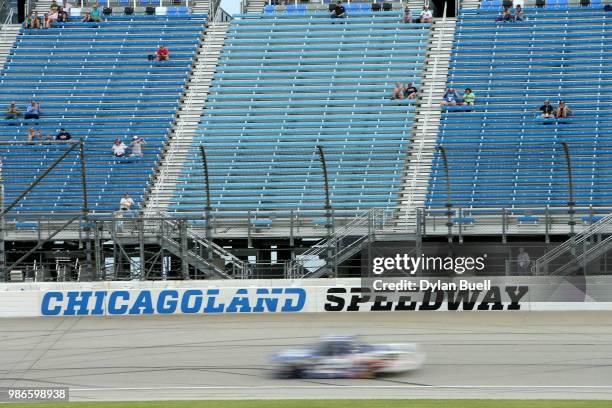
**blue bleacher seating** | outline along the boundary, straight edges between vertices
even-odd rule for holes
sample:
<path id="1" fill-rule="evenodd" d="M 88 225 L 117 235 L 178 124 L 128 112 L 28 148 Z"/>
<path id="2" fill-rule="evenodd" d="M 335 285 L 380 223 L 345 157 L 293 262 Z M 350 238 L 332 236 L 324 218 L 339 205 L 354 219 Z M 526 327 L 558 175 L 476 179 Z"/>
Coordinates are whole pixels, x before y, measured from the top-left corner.
<path id="1" fill-rule="evenodd" d="M 287 5 L 285 11 L 288 13 L 305 13 L 306 11 L 306 5 L 300 4 L 296 4 L 298 5 Z"/>
<path id="2" fill-rule="evenodd" d="M 114 15 L 99 23 L 82 23 L 77 17 L 66 23 L 57 23 L 47 30 L 22 29 L 0 75 L 0 102 L 5 106 L 13 100 L 23 112 L 30 100 L 40 101 L 43 114 L 39 120 L 6 120 L 0 118 L 0 141 L 25 141 L 29 127 L 39 128 L 43 135 L 54 135 L 61 126 L 72 134 L 73 140 L 84 139 L 89 207 L 94 212 L 117 211 L 120 197 L 127 191 L 139 206 L 142 200 L 175 114 L 199 41 L 206 19 L 206 15 L 134 16 Z M 78 150 L 67 158 L 14 209 L 13 213 L 80 211 L 82 204 Z M 66 150 L 67 144 L 15 145 L 2 151 L 6 202 L 10 202 Z M 128 145 L 134 136 L 143 137 L 146 142 L 143 158 L 115 159 L 110 152 L 112 141 L 118 137 Z M 170 48 L 172 60 L 164 63 L 147 60 L 161 42 Z"/>
<path id="3" fill-rule="evenodd" d="M 502 4 L 502 0 L 483 0 L 480 7 L 484 9 L 497 9 L 501 8 Z"/>
<path id="4" fill-rule="evenodd" d="M 451 182 L 451 201 L 453 206 L 471 209 L 504 208 L 527 214 L 527 208 L 566 207 L 569 200 L 568 185 L 568 172 L 561 142 L 566 142 L 570 149 L 575 202 L 577 206 L 609 207 L 612 203 L 612 161 L 609 154 L 612 150 L 612 63 L 608 56 L 612 48 L 612 32 L 608 29 L 610 16 L 591 7 L 570 7 L 563 1 L 555 1 L 551 8 L 526 8 L 527 21 L 499 23 L 494 21 L 500 11 L 483 8 L 476 10 L 464 10 L 458 18 L 456 36 L 450 65 L 448 85 L 462 91 L 467 87 L 472 88 L 477 96 L 476 104 L 468 110 L 463 107 L 450 107 L 442 112 L 438 144 L 445 145 Z M 427 203 L 430 209 L 443 207 L 448 199 L 444 164 L 437 154 L 432 167 Z M 563 99 L 574 112 L 568 119 L 542 119 L 538 108 L 546 98 L 555 106 Z M 518 221 L 537 222 L 534 215 L 526 215 Z"/>
<path id="5" fill-rule="evenodd" d="M 338 212 L 395 205 L 412 127 L 414 101 L 394 101 L 389 98 L 395 82 L 414 82 L 418 88 L 429 34 L 429 24 L 403 24 L 401 11 L 350 14 L 341 24 L 334 24 L 327 12 L 293 11 L 240 15 L 231 24 L 206 103 L 201 125 L 183 169 L 170 209 L 180 213 L 200 212 L 204 204 L 204 181 L 198 146 L 202 143 L 206 147 L 213 210 L 251 213 L 252 218 L 268 220 L 268 214 L 318 212 L 320 217 L 325 202 L 322 170 L 316 146 L 322 146 L 326 156 L 332 205 L 337 216 Z M 294 10 L 304 10 L 299 4 Z"/>

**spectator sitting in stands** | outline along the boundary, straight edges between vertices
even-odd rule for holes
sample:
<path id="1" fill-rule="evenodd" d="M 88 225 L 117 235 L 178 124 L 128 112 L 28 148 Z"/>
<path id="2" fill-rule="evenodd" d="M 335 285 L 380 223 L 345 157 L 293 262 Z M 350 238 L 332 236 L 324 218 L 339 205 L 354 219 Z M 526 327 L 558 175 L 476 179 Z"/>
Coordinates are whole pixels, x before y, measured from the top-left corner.
<path id="1" fill-rule="evenodd" d="M 166 48 L 162 43 L 162 46 L 161 44 L 156 52 L 155 60 L 159 61 L 166 61 L 170 60 L 170 54 L 168 48 Z"/>
<path id="2" fill-rule="evenodd" d="M 330 17 L 333 18 L 345 18 L 346 16 L 346 11 L 340 0 L 338 0 L 338 1 L 333 11 L 331 12 Z"/>
<path id="3" fill-rule="evenodd" d="M 16 107 L 16 102 L 11 102 L 7 110 L 7 113 L 5 117 L 6 120 L 15 119 L 17 119 L 21 114 L 20 110 Z"/>
<path id="4" fill-rule="evenodd" d="M 143 157 L 143 147 L 145 143 L 144 139 L 137 136 L 133 136 L 133 139 L 130 146 L 131 148 L 131 152 L 130 157 Z"/>
<path id="5" fill-rule="evenodd" d="M 91 10 L 90 9 L 89 15 L 92 21 L 95 22 L 101 22 L 102 20 L 102 13 L 100 9 L 98 8 L 98 4 L 94 3 Z"/>
<path id="6" fill-rule="evenodd" d="M 121 198 L 120 203 L 120 210 L 123 211 L 130 211 L 131 207 L 135 204 L 133 200 L 129 195 L 128 193 L 125 193 L 123 197 Z"/>
<path id="7" fill-rule="evenodd" d="M 67 141 L 71 139 L 71 134 L 68 132 L 63 128 L 61 128 L 59 132 L 57 134 L 55 138 L 55 140 L 60 141 Z"/>
<path id="8" fill-rule="evenodd" d="M 83 17 L 82 22 L 89 23 L 94 21 L 91 17 L 89 12 L 85 11 L 83 15 Z"/>
<path id="9" fill-rule="evenodd" d="M 50 28 L 51 24 L 57 21 L 58 21 L 58 19 L 59 15 L 57 10 L 53 11 L 51 11 L 47 14 L 45 15 L 44 28 Z"/>
<path id="10" fill-rule="evenodd" d="M 57 21 L 63 23 L 68 22 L 69 18 L 68 14 L 64 9 L 63 7 L 60 7 L 58 11 L 58 17 Z"/>
<path id="11" fill-rule="evenodd" d="M 433 17 L 431 11 L 429 10 L 429 6 L 425 5 L 424 4 L 422 12 L 420 14 L 420 22 L 423 23 L 430 23 L 433 21 Z"/>
<path id="12" fill-rule="evenodd" d="M 25 19 L 24 24 L 25 28 L 30 29 L 37 29 L 41 28 L 41 24 L 40 20 L 36 11 L 34 11 Z"/>
<path id="13" fill-rule="evenodd" d="M 404 94 L 402 85 L 400 82 L 396 82 L 395 87 L 392 92 L 392 96 L 391 98 L 392 100 L 397 99 L 404 99 Z"/>
<path id="14" fill-rule="evenodd" d="M 443 97 L 443 101 L 441 102 L 441 106 L 456 106 L 459 100 L 460 99 L 458 94 L 454 88 L 448 88 Z"/>
<path id="15" fill-rule="evenodd" d="M 412 23 L 413 21 L 413 17 L 411 9 L 407 6 L 404 9 L 403 23 Z"/>
<path id="16" fill-rule="evenodd" d="M 29 142 L 33 142 L 37 139 L 40 139 L 41 137 L 41 131 L 33 128 L 29 128 L 28 133 L 27 141 Z"/>
<path id="17" fill-rule="evenodd" d="M 525 21 L 525 17 L 526 17 L 522 8 L 520 4 L 516 6 L 516 10 L 515 15 L 514 17 L 515 21 Z"/>
<path id="18" fill-rule="evenodd" d="M 124 157 L 126 154 L 127 147 L 120 139 L 116 139 L 111 149 L 112 149 L 113 155 L 116 157 Z"/>
<path id="19" fill-rule="evenodd" d="M 499 21 L 507 22 L 510 21 L 514 21 L 514 17 L 510 12 L 510 8 L 507 6 L 505 6 L 501 16 L 499 17 Z"/>
<path id="20" fill-rule="evenodd" d="M 417 89 L 411 81 L 410 83 L 406 84 L 405 88 L 403 90 L 404 98 L 408 99 L 412 99 L 416 98 L 418 90 Z"/>
<path id="21" fill-rule="evenodd" d="M 463 101 L 460 105 L 469 105 L 473 106 L 475 102 L 476 97 L 471 88 L 466 88 L 463 97 Z"/>
<path id="22" fill-rule="evenodd" d="M 544 118 L 551 118 L 553 117 L 554 109 L 549 100 L 547 98 L 539 109 L 542 113 L 541 117 Z"/>
<path id="23" fill-rule="evenodd" d="M 40 109 L 40 103 L 39 103 L 35 101 L 31 101 L 31 103 L 27 108 L 25 115 L 24 114 L 24 119 L 39 119 L 39 118 L 42 113 Z"/>
<path id="24" fill-rule="evenodd" d="M 572 111 L 571 110 L 565 103 L 562 99 L 559 103 L 558 107 L 556 108 L 555 113 L 556 118 L 567 118 L 571 115 Z"/>

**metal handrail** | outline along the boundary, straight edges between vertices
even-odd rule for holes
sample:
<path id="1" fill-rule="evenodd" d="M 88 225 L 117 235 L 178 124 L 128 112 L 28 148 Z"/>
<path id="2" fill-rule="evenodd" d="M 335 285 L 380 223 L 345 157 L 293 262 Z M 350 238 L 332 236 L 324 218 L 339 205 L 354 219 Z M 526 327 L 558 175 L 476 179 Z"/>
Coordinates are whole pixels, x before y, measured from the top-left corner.
<path id="1" fill-rule="evenodd" d="M 569 268 L 574 264 L 578 262 L 584 262 L 585 259 L 589 259 L 591 254 L 595 253 L 596 255 L 603 248 L 609 247 L 612 242 L 612 236 L 609 236 L 604 240 L 591 247 L 581 254 L 574 259 L 572 263 L 568 263 L 563 265 L 552 273 L 552 275 L 559 275 L 563 272 Z M 537 268 L 535 272 L 538 272 Z"/>
<path id="2" fill-rule="evenodd" d="M 248 269 L 247 263 L 241 260 L 227 250 L 211 241 L 194 230 L 188 228 L 186 232 L 188 237 L 198 242 L 206 248 L 211 248 L 214 254 L 224 259 L 229 261 L 238 268 L 241 273 L 243 274 L 247 273 Z M 169 214 L 160 211 L 160 216 L 164 218 L 162 222 L 168 223 L 178 229 L 178 221 Z"/>
<path id="3" fill-rule="evenodd" d="M 535 265 L 536 271 L 540 269 L 544 265 L 559 257 L 559 256 L 573 247 L 583 242 L 595 234 L 601 232 L 604 228 L 609 226 L 612 222 L 612 213 L 586 228 L 582 231 L 536 260 Z"/>
<path id="4" fill-rule="evenodd" d="M 4 43 L 6 41 L 7 37 L 7 26 L 11 24 L 14 16 L 14 10 L 13 8 L 9 8 L 9 10 L 5 19 L 3 23 L 2 22 L 1 32 L 2 34 L 0 38 L 0 42 Z M 0 10 L 1 10 L 5 7 L 6 3 L 6 1 L 1 4 L 0 6 Z"/>
<path id="5" fill-rule="evenodd" d="M 375 208 L 373 209 L 365 210 L 359 213 L 350 221 L 344 226 L 340 228 L 330 237 L 320 241 L 309 249 L 301 254 L 302 258 L 319 257 L 325 253 L 330 248 L 336 248 L 336 258 L 356 245 L 361 243 L 365 237 L 372 233 L 371 227 L 378 224 L 377 220 L 382 220 L 382 228 L 388 219 L 385 215 L 394 209 L 386 208 Z M 303 260 L 294 259 L 288 263 L 288 269 L 287 274 L 292 275 L 298 271 L 303 265 Z M 352 241 L 347 245 L 338 250 L 338 246 L 344 239 L 355 236 L 360 237 L 356 240 Z M 366 228 L 365 232 L 362 230 Z"/>

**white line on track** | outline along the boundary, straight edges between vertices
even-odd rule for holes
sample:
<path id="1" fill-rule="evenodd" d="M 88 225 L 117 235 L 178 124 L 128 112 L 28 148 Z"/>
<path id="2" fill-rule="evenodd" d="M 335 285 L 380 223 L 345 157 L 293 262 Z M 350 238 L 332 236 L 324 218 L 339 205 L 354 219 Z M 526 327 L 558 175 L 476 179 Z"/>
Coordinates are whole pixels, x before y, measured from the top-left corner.
<path id="1" fill-rule="evenodd" d="M 263 390 L 268 389 L 323 389 L 327 388 L 366 389 L 398 389 L 421 388 L 467 389 L 572 389 L 612 389 L 612 385 L 608 386 L 592 386 L 542 385 L 407 385 L 339 385 L 298 385 L 264 386 L 187 386 L 165 387 L 117 387 L 87 388 L 70 388 L 70 391 L 137 391 L 160 390 L 253 390 L 259 389 Z"/>

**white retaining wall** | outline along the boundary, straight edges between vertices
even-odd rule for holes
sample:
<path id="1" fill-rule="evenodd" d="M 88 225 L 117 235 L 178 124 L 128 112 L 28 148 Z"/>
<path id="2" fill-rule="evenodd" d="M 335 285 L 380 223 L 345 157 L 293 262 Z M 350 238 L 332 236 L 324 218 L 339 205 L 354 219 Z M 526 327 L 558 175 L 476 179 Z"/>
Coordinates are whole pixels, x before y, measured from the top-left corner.
<path id="1" fill-rule="evenodd" d="M 422 310 L 478 310 L 482 311 L 511 310 L 543 311 L 552 310 L 612 310 L 612 302 L 531 302 L 529 290 L 518 291 L 518 286 L 496 287 L 478 294 L 474 303 L 429 297 L 416 301 L 407 296 L 400 299 L 389 299 L 361 291 L 359 279 L 313 279 L 309 280 L 269 280 L 175 281 L 63 283 L 26 283 L 0 284 L 0 317 L 73 316 L 91 315 L 97 316 L 171 314 L 250 313 L 281 313 L 349 311 L 385 311 L 406 312 Z M 606 282 L 612 285 L 612 279 L 605 278 Z M 601 277 L 595 284 L 601 285 Z M 514 299 L 507 295 L 515 293 Z"/>

